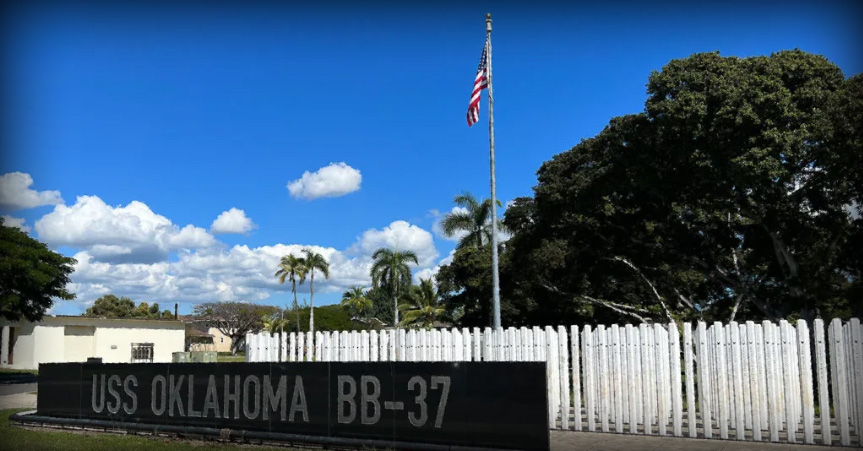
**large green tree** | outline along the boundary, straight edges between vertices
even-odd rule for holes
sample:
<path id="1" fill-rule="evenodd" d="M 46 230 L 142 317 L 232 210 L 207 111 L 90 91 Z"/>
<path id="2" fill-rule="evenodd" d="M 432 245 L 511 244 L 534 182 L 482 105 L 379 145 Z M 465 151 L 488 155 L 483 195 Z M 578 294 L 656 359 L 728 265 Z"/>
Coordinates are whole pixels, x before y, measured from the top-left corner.
<path id="1" fill-rule="evenodd" d="M 74 270 L 76 260 L 52 251 L 44 244 L 34 239 L 18 228 L 6 226 L 0 217 L 0 316 L 11 321 L 23 320 L 38 321 L 53 304 L 55 299 L 72 300 L 76 295 L 67 290 L 66 286 L 70 281 L 70 275 Z"/>
<path id="2" fill-rule="evenodd" d="M 367 316 L 376 318 L 386 324 L 394 324 L 395 314 L 393 307 L 393 298 L 386 286 L 373 287 L 366 291 L 365 297 L 371 301 L 371 307 Z"/>
<path id="3" fill-rule="evenodd" d="M 435 277 L 439 293 L 446 310 L 445 319 L 456 322 L 465 327 L 484 327 L 492 325 L 493 319 L 491 265 L 491 247 L 487 244 L 481 247 L 467 246 L 456 249 L 451 263 L 441 266 Z M 515 299 L 521 302 L 523 298 L 509 296 L 511 281 L 509 277 L 501 277 L 501 310 L 502 322 L 509 326 L 530 325 L 532 309 L 516 309 L 513 303 Z M 499 267 L 502 275 L 508 274 L 509 256 L 505 246 L 500 254 Z"/>
<path id="4" fill-rule="evenodd" d="M 105 318 L 125 318 L 148 319 L 173 319 L 174 315 L 170 310 L 161 310 L 158 302 L 150 305 L 146 302 L 142 302 L 136 306 L 134 301 L 127 297 L 118 297 L 112 294 L 108 294 L 98 298 L 94 302 L 85 312 L 83 316 Z"/>
<path id="5" fill-rule="evenodd" d="M 388 290 L 393 302 L 393 324 L 398 326 L 399 320 L 399 313 L 398 309 L 400 290 L 404 293 L 404 288 L 411 286 L 411 271 L 409 263 L 418 264 L 418 260 L 416 254 L 412 251 L 401 251 L 384 248 L 380 248 L 372 255 L 373 263 L 370 271 L 370 275 L 373 283 L 373 287 L 378 288 L 384 287 Z"/>
<path id="6" fill-rule="evenodd" d="M 279 268 L 275 274 L 281 284 L 284 284 L 286 279 L 291 282 L 292 286 L 293 302 L 293 308 L 296 312 L 297 320 L 297 327 L 299 328 L 300 320 L 299 305 L 297 299 L 297 290 L 296 292 L 297 283 L 302 284 L 305 280 L 306 275 L 308 271 L 304 259 L 290 254 L 280 258 Z"/>
<path id="7" fill-rule="evenodd" d="M 309 330 L 314 333 L 314 316 L 315 312 L 314 307 L 314 278 L 316 268 L 327 279 L 329 279 L 329 264 L 323 256 L 309 248 L 303 250 L 305 256 L 304 259 L 304 264 L 306 269 L 310 274 L 310 309 Z"/>
<path id="8" fill-rule="evenodd" d="M 853 205 L 861 205 L 863 154 L 861 147 L 861 75 L 846 80 L 839 68 L 822 57 L 795 50 L 761 57 L 737 58 L 705 53 L 674 61 L 650 76 L 645 112 L 614 118 L 602 132 L 541 165 L 534 197 L 517 199 L 504 218 L 512 233 L 508 296 L 526 299 L 523 306 L 538 321 L 694 319 L 743 319 L 850 316 L 854 294 L 859 295 L 861 220 L 853 215 Z"/>

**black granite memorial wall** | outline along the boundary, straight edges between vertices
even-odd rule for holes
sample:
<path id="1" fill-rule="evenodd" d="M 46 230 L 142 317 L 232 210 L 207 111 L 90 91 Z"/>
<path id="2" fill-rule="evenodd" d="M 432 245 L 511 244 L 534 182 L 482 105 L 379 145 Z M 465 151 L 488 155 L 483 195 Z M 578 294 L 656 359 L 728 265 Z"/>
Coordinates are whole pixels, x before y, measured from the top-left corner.
<path id="1" fill-rule="evenodd" d="M 38 386 L 37 415 L 44 416 L 161 425 L 180 425 L 306 435 L 511 449 L 549 450 L 549 436 L 545 362 L 334 362 L 280 363 L 257 363 L 89 364 L 85 363 L 41 364 Z"/>

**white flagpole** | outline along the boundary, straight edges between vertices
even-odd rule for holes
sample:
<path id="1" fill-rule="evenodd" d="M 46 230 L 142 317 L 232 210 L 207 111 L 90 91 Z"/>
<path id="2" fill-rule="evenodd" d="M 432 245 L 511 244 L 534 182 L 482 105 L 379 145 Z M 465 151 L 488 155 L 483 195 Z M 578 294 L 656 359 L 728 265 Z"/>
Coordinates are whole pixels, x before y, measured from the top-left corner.
<path id="1" fill-rule="evenodd" d="M 496 207 L 497 206 L 495 176 L 494 132 L 493 109 L 492 70 L 492 59 L 491 38 L 492 24 L 491 15 L 489 12 L 486 19 L 487 41 L 487 66 L 488 88 L 489 128 L 490 158 L 491 211 L 491 220 L 492 238 L 491 236 L 492 254 L 493 308 L 494 310 L 493 327 L 497 329 L 501 328 L 501 320 L 499 286 L 498 257 L 497 220 Z"/>

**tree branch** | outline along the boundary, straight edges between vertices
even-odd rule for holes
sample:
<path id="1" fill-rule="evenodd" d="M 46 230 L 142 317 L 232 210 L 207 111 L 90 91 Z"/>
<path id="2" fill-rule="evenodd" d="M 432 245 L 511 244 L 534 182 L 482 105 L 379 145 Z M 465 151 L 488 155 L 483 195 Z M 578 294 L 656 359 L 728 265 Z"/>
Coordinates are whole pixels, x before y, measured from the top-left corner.
<path id="1" fill-rule="evenodd" d="M 695 310 L 694 304 L 692 303 L 690 299 L 681 294 L 677 288 L 674 289 L 674 290 L 676 294 L 677 294 L 680 301 L 681 301 L 692 310 Z"/>
<path id="2" fill-rule="evenodd" d="M 738 311 L 738 309 L 741 303 L 745 296 L 742 292 L 740 293 L 739 293 L 735 301 L 729 320 L 729 322 L 733 322 Z"/>
<path id="3" fill-rule="evenodd" d="M 644 323 L 651 323 L 651 321 L 641 316 L 634 312 L 630 311 L 626 311 L 618 307 L 625 307 L 620 304 L 617 304 L 609 301 L 605 301 L 590 297 L 590 296 L 583 295 L 578 297 L 579 298 L 598 305 L 604 306 L 624 315 L 628 315 L 633 317 L 639 320 Z"/>
<path id="4" fill-rule="evenodd" d="M 651 281 L 633 264 L 627 259 L 619 256 L 612 257 L 612 259 L 623 263 L 628 266 L 636 272 L 649 286 L 658 300 L 664 311 L 670 323 L 675 321 L 674 320 L 662 297 L 660 295 Z"/>
<path id="5" fill-rule="evenodd" d="M 650 323 L 651 321 L 634 312 L 650 314 L 648 310 L 628 305 L 616 303 L 610 301 L 600 300 L 586 295 L 574 296 L 577 299 L 587 300 L 589 302 L 607 307 L 621 314 L 632 316 L 646 323 Z M 541 282 L 539 284 L 548 290 L 566 296 L 571 296 L 570 294 L 565 292 L 554 286 Z"/>

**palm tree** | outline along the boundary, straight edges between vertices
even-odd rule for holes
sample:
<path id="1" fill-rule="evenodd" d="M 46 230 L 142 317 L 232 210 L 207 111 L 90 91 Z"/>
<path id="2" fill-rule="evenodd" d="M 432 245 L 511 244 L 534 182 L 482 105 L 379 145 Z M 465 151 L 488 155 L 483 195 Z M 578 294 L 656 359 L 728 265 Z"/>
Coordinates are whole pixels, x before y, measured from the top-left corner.
<path id="1" fill-rule="evenodd" d="M 275 313 L 264 317 L 263 320 L 264 329 L 270 332 L 270 333 L 283 332 L 288 320 L 283 317 L 283 311 L 281 311 L 277 314 Z"/>
<path id="2" fill-rule="evenodd" d="M 279 269 L 275 274 L 281 284 L 284 284 L 286 277 L 292 284 L 292 290 L 294 301 L 294 306 L 297 316 L 297 331 L 301 330 L 300 325 L 300 315 L 296 291 L 297 281 L 301 285 L 305 280 L 307 270 L 304 259 L 290 254 L 282 257 L 279 265 Z"/>
<path id="3" fill-rule="evenodd" d="M 305 266 L 310 273 L 310 322 L 309 331 L 313 333 L 314 331 L 314 281 L 315 269 L 317 269 L 324 275 L 325 279 L 329 279 L 329 264 L 323 256 L 309 248 L 305 248 L 303 251 L 305 255 Z"/>
<path id="4" fill-rule="evenodd" d="M 444 216 L 441 225 L 445 237 L 451 237 L 460 232 L 468 232 L 459 242 L 458 249 L 472 244 L 478 248 L 491 241 L 491 202 L 489 198 L 480 202 L 469 192 L 454 196 L 454 203 L 468 211 L 450 212 Z M 504 230 L 502 221 L 498 220 L 498 231 Z M 496 205 L 501 206 L 500 200 Z"/>
<path id="5" fill-rule="evenodd" d="M 385 286 L 389 288 L 393 296 L 394 304 L 394 325 L 398 325 L 399 321 L 398 301 L 399 285 L 411 286 L 411 271 L 408 265 L 409 261 L 418 264 L 418 260 L 416 254 L 411 251 L 396 251 L 386 248 L 379 248 L 372 256 L 374 262 L 371 269 L 370 274 L 375 288 Z"/>
<path id="6" fill-rule="evenodd" d="M 406 302 L 399 305 L 399 309 L 404 312 L 404 316 L 401 325 L 412 325 L 427 328 L 433 327 L 434 323 L 444 315 L 445 309 L 440 305 L 438 294 L 431 279 L 422 279 L 419 286 L 412 286 Z"/>
<path id="7" fill-rule="evenodd" d="M 356 286 L 343 293 L 341 304 L 344 307 L 355 317 L 363 318 L 368 311 L 372 308 L 372 301 L 365 297 L 364 287 L 360 286 Z"/>

